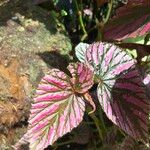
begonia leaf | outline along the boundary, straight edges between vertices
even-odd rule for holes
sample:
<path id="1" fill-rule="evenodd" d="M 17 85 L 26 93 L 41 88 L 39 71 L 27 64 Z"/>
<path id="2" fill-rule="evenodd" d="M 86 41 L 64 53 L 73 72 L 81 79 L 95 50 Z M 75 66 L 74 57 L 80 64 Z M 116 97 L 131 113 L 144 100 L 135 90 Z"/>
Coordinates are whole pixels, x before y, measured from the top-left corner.
<path id="1" fill-rule="evenodd" d="M 85 60 L 87 64 L 93 68 L 95 75 L 95 80 L 98 84 L 97 93 L 98 98 L 101 105 L 108 118 L 115 124 L 125 131 L 129 135 L 137 139 L 144 140 L 146 141 L 148 130 L 148 121 L 149 105 L 147 97 L 145 91 L 143 82 L 138 70 L 135 66 L 136 61 L 124 51 L 118 47 L 112 44 L 100 42 L 96 42 L 98 43 L 91 44 L 86 51 L 86 56 Z"/>
<path id="2" fill-rule="evenodd" d="M 29 144 L 30 142 L 30 150 L 40 150 L 45 148 L 49 145 L 52 145 L 58 138 L 71 131 L 71 130 L 79 125 L 83 118 L 85 107 L 84 96 L 80 93 L 86 93 L 89 88 L 93 85 L 93 73 L 86 65 L 81 63 L 76 64 L 70 64 L 68 68 L 72 76 L 72 77 L 68 76 L 63 72 L 57 69 L 52 69 L 48 74 L 43 77 L 37 89 L 35 98 L 33 103 L 31 107 L 31 113 L 29 119 L 29 125 L 27 133 L 25 134 L 28 139 Z"/>
<path id="3" fill-rule="evenodd" d="M 129 38 L 135 38 L 139 36 L 144 36 L 150 32 L 150 1 L 148 0 L 129 0 L 127 4 L 121 7 L 117 10 L 116 14 L 106 25 L 104 29 L 104 36 L 106 40 L 123 40 Z"/>

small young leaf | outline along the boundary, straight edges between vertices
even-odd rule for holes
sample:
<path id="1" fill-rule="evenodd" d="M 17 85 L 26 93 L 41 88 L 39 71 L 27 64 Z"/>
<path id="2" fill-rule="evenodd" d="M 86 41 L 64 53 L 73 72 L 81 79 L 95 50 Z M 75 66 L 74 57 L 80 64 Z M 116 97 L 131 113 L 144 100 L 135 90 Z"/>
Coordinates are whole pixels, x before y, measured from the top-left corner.
<path id="1" fill-rule="evenodd" d="M 126 54 L 126 52 L 122 50 L 118 47 L 112 44 L 105 43 L 99 42 L 101 43 L 95 43 L 89 46 L 86 52 L 86 62 L 93 67 L 95 75 L 95 79 L 98 84 L 97 93 L 99 101 L 103 109 L 107 116 L 111 121 L 117 125 L 127 133 L 133 137 L 137 139 L 141 139 L 146 140 L 148 131 L 148 120 L 149 106 L 141 78 L 138 71 L 135 67 L 135 61 L 130 56 Z"/>
<path id="2" fill-rule="evenodd" d="M 71 81 L 73 85 L 74 90 L 78 93 L 84 93 L 88 91 L 88 88 L 89 90 L 92 86 L 94 82 L 93 81 L 93 74 L 92 69 L 91 71 L 88 67 L 81 63 L 75 63 L 77 64 L 71 63 L 70 63 L 68 67 L 68 69 L 72 75 L 72 77 Z"/>
<path id="3" fill-rule="evenodd" d="M 74 128 L 78 126 L 81 121 L 82 121 L 85 109 L 85 105 L 84 98 L 80 93 L 86 93 L 89 88 L 93 85 L 93 72 L 84 64 L 79 63 L 75 64 L 70 64 L 68 68 L 72 76 L 72 79 L 63 72 L 57 69 L 52 69 L 49 74 L 44 77 L 41 81 L 36 92 L 36 96 L 32 105 L 31 110 L 31 114 L 29 120 L 29 125 L 27 133 L 28 139 L 29 144 L 30 142 L 30 150 L 40 150 L 45 148 L 49 145 L 51 145 L 60 137 L 69 132 Z"/>
<path id="4" fill-rule="evenodd" d="M 85 60 L 85 54 L 87 47 L 88 49 L 89 44 L 83 43 L 82 42 L 78 44 L 75 48 L 76 57 L 81 61 L 79 62 L 84 62 Z"/>

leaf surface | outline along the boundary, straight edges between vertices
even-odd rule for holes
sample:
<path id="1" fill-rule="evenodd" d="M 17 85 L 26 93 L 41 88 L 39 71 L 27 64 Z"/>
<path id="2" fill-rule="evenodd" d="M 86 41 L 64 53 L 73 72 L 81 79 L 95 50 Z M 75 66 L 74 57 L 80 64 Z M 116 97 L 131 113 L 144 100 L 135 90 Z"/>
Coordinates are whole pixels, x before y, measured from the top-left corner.
<path id="1" fill-rule="evenodd" d="M 128 134 L 137 139 L 146 140 L 148 131 L 148 123 L 149 103 L 148 103 L 141 77 L 138 70 L 135 67 L 135 62 L 130 56 L 126 54 L 126 52 L 122 50 L 118 47 L 112 44 L 99 42 L 101 43 L 95 43 L 90 45 L 86 52 L 86 63 L 92 66 L 95 74 L 95 79 L 98 84 L 97 93 L 99 101 L 102 107 L 108 118 L 122 129 Z"/>
<path id="2" fill-rule="evenodd" d="M 82 121 L 85 109 L 85 104 L 83 96 L 80 94 L 78 94 L 78 90 L 80 90 L 80 93 L 86 92 L 93 84 L 93 74 L 85 64 L 78 63 L 76 64 L 70 64 L 68 68 L 69 68 L 72 78 L 67 75 L 63 72 L 57 69 L 52 69 L 49 74 L 46 75 L 41 81 L 36 92 L 36 96 L 33 103 L 31 108 L 31 112 L 29 120 L 29 125 L 28 130 L 26 136 L 28 136 L 28 141 L 30 144 L 30 150 L 40 150 L 45 148 L 49 145 L 51 145 L 60 137 L 69 132 L 74 128 L 78 126 L 81 121 Z M 79 85 L 83 86 L 74 86 L 74 84 Z"/>

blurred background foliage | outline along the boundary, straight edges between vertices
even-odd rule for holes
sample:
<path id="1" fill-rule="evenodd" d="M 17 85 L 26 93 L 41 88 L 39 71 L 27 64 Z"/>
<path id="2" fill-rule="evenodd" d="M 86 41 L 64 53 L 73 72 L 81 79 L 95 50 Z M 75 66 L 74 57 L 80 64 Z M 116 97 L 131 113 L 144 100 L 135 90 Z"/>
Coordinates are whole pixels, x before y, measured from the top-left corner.
<path id="1" fill-rule="evenodd" d="M 78 43 L 81 41 L 92 42 L 100 40 L 102 40 L 102 28 L 107 22 L 109 18 L 115 14 L 115 10 L 119 7 L 122 6 L 127 3 L 127 0 L 76 0 L 50 0 L 52 1 L 44 0 L 34 0 L 34 3 L 56 14 L 57 16 L 64 25 L 69 34 L 71 39 L 72 39 L 73 43 Z"/>

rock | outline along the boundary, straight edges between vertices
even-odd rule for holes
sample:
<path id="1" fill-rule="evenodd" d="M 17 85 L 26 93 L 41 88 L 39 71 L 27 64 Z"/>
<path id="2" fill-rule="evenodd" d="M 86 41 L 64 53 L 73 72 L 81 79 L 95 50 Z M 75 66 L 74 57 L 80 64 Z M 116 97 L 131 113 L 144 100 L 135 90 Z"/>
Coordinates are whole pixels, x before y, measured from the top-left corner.
<path id="1" fill-rule="evenodd" d="M 11 145 L 15 143 L 23 134 L 26 130 L 27 121 L 29 113 L 30 106 L 34 92 L 42 76 L 51 68 L 55 67 L 60 69 L 64 71 L 68 63 L 69 58 L 69 54 L 72 48 L 71 45 L 70 40 L 67 36 L 67 34 L 63 27 L 59 22 L 56 17 L 57 15 L 53 12 L 48 12 L 37 6 L 32 5 L 32 1 L 16 0 L 6 0 L 0 3 L 0 16 L 2 16 L 0 19 L 0 149 L 4 150 L 7 149 L 11 149 Z"/>

